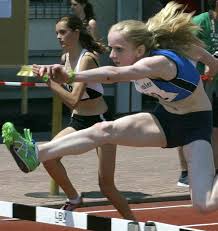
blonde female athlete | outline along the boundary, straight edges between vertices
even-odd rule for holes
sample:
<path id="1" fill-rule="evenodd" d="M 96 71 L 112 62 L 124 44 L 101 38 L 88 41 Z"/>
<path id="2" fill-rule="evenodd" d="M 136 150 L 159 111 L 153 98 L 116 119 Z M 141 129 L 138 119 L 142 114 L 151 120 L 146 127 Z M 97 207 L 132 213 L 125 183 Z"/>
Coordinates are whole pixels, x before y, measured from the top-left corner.
<path id="1" fill-rule="evenodd" d="M 68 155 L 81 154 L 104 144 L 109 144 L 139 147 L 156 147 L 169 148 L 183 146 L 185 156 L 188 166 L 191 196 L 194 207 L 201 211 L 208 212 L 218 209 L 218 180 L 215 174 L 211 144 L 212 120 L 211 104 L 205 92 L 199 74 L 190 58 L 190 52 L 194 46 L 202 46 L 201 41 L 194 35 L 193 31 L 198 30 L 198 26 L 194 25 L 191 20 L 192 14 L 185 13 L 181 5 L 171 2 L 157 14 L 145 23 L 134 20 L 122 21 L 112 26 L 109 31 L 108 38 L 108 43 L 111 48 L 110 57 L 118 67 L 107 66 L 85 71 L 67 73 L 61 65 L 54 65 L 48 68 L 34 67 L 34 73 L 43 76 L 46 72 L 50 78 L 60 83 L 73 81 L 94 83 L 98 82 L 107 83 L 133 81 L 138 92 L 158 98 L 160 105 L 154 113 L 140 113 L 123 117 L 114 121 L 102 122 L 83 130 L 78 131 L 44 144 L 36 145 L 27 133 L 23 138 L 10 122 L 3 124 L 3 135 L 5 144 L 15 158 L 18 165 L 22 163 L 31 172 L 42 162 Z M 217 61 L 212 57 L 210 62 L 217 69 Z"/>

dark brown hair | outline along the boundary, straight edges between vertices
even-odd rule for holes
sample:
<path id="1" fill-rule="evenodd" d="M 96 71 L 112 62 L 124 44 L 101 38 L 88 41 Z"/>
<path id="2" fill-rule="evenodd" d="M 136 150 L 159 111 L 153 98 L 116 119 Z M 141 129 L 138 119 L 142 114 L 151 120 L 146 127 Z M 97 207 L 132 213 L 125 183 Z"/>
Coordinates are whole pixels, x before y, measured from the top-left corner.
<path id="1" fill-rule="evenodd" d="M 75 0 L 77 3 L 85 5 L 84 10 L 85 14 L 85 18 L 87 22 L 91 20 L 91 19 L 95 19 L 95 16 L 92 4 L 87 1 L 89 0 Z"/>
<path id="2" fill-rule="evenodd" d="M 65 16 L 59 19 L 57 22 L 65 22 L 67 27 L 71 29 L 72 31 L 79 30 L 80 32 L 79 40 L 83 48 L 85 48 L 91 52 L 96 52 L 100 54 L 101 54 L 107 51 L 107 47 L 102 43 L 95 41 L 86 28 L 83 24 L 82 20 L 78 17 L 74 15 L 70 16 Z"/>

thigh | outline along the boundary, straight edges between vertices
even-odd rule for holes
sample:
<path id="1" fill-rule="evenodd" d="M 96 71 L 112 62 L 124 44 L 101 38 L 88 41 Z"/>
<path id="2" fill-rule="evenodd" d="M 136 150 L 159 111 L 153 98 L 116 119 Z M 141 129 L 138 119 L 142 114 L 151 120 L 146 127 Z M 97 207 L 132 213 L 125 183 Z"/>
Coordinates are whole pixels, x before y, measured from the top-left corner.
<path id="1" fill-rule="evenodd" d="M 56 135 L 53 139 L 54 140 L 60 138 L 58 137 L 62 137 L 73 132 L 75 132 L 75 129 L 71 127 L 68 127 L 62 130 L 57 134 Z M 44 164 L 45 162 L 48 166 L 49 163 L 58 163 L 56 162 L 62 158 L 55 158 L 57 159 L 45 161 Z"/>
<path id="2" fill-rule="evenodd" d="M 183 146 L 184 155 L 187 162 L 188 168 L 188 174 L 190 183 L 190 187 L 193 203 L 194 204 L 199 204 L 205 202 L 210 196 L 210 194 L 212 190 L 215 173 L 214 165 L 212 148 L 210 143 L 206 141 L 202 140 L 198 140 L 191 143 L 187 145 Z"/>
<path id="3" fill-rule="evenodd" d="M 62 130 L 56 135 L 55 136 L 53 139 L 57 139 L 58 138 L 69 134 L 76 131 L 74 128 L 70 127 L 66 127 L 66 128 Z"/>
<path id="4" fill-rule="evenodd" d="M 141 147 L 165 147 L 167 142 L 166 143 L 166 138 L 162 128 L 157 119 L 152 114 L 148 113 L 138 113 L 138 114 L 126 116 L 118 119 L 112 122 L 112 129 L 111 134 L 112 138 L 110 143 L 118 144 L 121 145 Z"/>

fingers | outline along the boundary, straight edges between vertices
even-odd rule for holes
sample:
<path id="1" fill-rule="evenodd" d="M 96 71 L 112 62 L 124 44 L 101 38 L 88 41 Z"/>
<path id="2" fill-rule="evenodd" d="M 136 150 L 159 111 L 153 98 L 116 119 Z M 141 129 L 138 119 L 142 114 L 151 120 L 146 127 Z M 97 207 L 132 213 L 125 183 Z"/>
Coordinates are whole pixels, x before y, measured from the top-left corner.
<path id="1" fill-rule="evenodd" d="M 47 73 L 47 66 L 43 65 L 41 65 L 33 64 L 32 69 L 32 73 L 33 71 L 34 76 L 41 78 Z"/>
<path id="2" fill-rule="evenodd" d="M 54 78 L 54 82 L 55 81 L 60 84 L 65 83 L 67 82 L 68 76 L 68 75 L 65 70 L 63 66 L 59 64 L 55 64 L 57 65 L 53 65 L 52 70 L 52 74 Z"/>
<path id="3" fill-rule="evenodd" d="M 32 71 L 35 77 L 36 75 L 36 77 L 39 76 L 39 72 L 40 66 L 36 64 L 33 64 L 32 67 Z"/>
<path id="4" fill-rule="evenodd" d="M 59 64 L 49 65 L 39 65 L 33 64 L 33 69 L 32 67 L 33 72 L 36 77 L 40 77 L 42 80 L 43 76 L 47 75 L 46 77 L 51 80 L 53 80 L 58 83 L 62 83 L 65 82 L 68 77 L 67 73 L 64 70 L 63 66 Z"/>
<path id="5" fill-rule="evenodd" d="M 52 69 L 52 65 L 48 65 L 50 66 L 46 66 L 46 71 L 47 75 L 51 78 L 53 78 Z"/>

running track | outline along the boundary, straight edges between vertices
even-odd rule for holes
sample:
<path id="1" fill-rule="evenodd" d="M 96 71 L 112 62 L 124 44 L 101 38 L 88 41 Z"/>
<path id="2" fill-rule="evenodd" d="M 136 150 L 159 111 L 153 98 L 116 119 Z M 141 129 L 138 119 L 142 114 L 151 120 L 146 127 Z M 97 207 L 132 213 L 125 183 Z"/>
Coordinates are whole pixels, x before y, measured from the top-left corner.
<path id="1" fill-rule="evenodd" d="M 201 214 L 192 208 L 190 201 L 173 201 L 169 202 L 165 202 L 145 203 L 130 205 L 138 221 L 144 222 L 149 220 L 154 221 L 166 223 L 176 225 L 180 225 L 192 228 L 208 231 L 218 231 L 218 211 L 208 214 Z M 73 228 L 51 225 L 35 222 L 19 220 L 12 220 L 1 217 L 0 220 L 0 230 L 5 231 L 63 231 L 81 231 L 81 229 L 77 229 Z M 86 207 L 77 209 L 76 211 L 86 212 L 87 213 L 98 216 L 109 217 L 121 218 L 114 208 L 111 206 L 98 206 L 96 207 Z"/>

